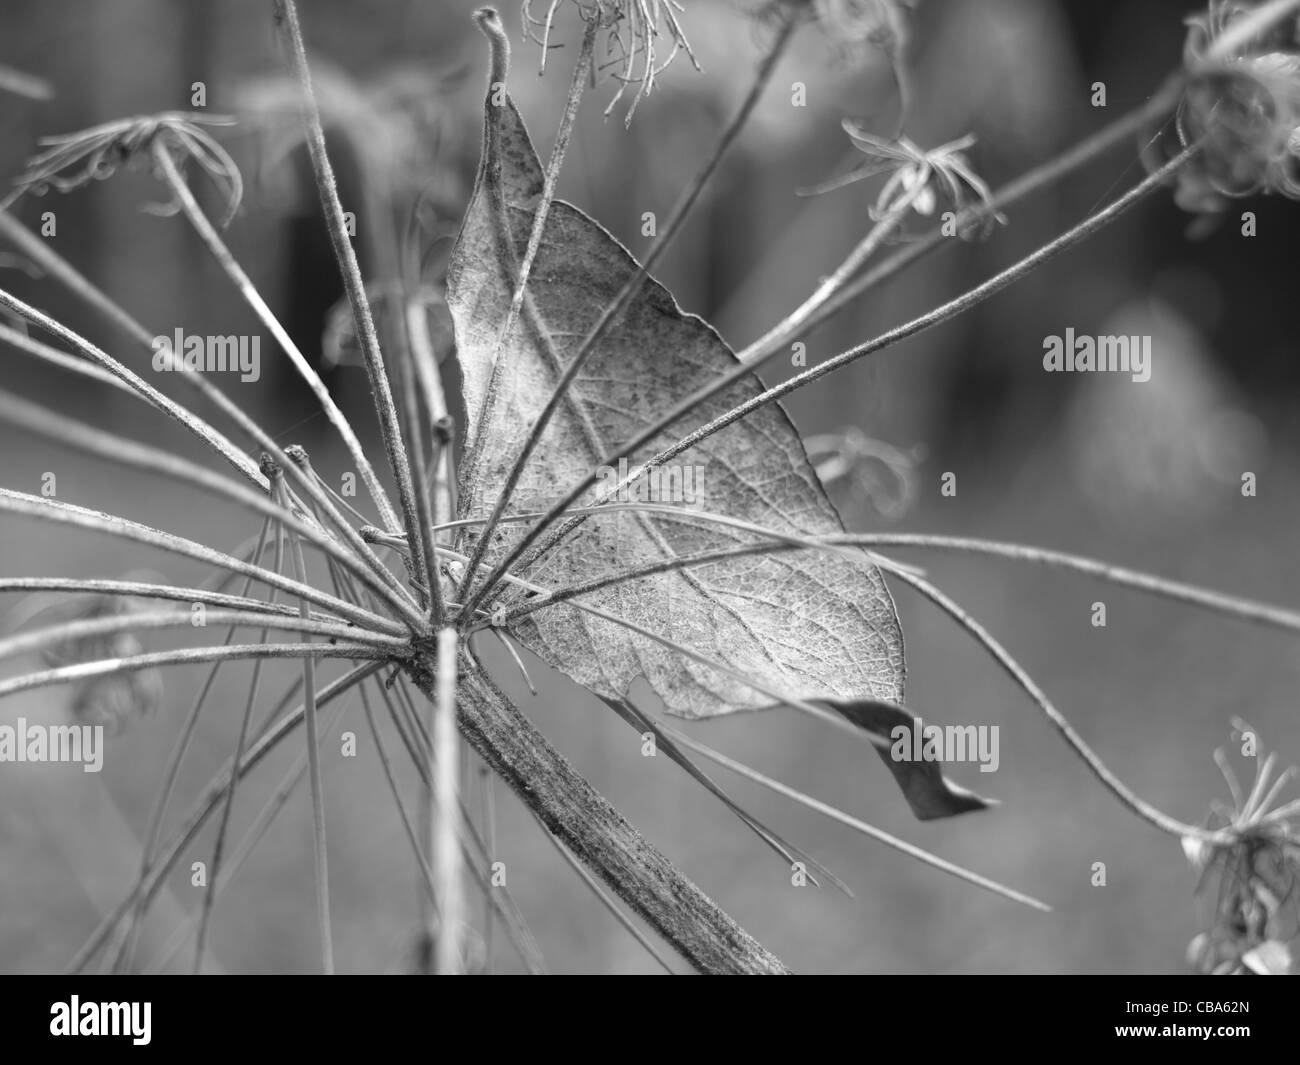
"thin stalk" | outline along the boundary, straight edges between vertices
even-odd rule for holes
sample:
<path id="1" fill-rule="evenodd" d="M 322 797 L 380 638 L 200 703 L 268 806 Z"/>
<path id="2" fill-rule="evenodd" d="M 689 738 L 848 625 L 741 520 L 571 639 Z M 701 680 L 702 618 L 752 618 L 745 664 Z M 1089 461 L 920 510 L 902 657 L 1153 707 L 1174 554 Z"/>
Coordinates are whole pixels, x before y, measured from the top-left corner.
<path id="1" fill-rule="evenodd" d="M 414 374 L 432 430 L 432 443 L 435 450 L 430 464 L 434 478 L 434 491 L 430 502 L 435 526 L 453 517 L 456 513 L 453 496 L 455 482 L 452 446 L 451 418 L 444 393 L 425 308 L 418 299 L 411 299 L 406 306 L 406 325 Z"/>
<path id="2" fill-rule="evenodd" d="M 27 334 L 8 325 L 0 323 L 0 340 L 22 353 L 33 356 L 62 370 L 83 376 L 139 399 L 139 394 L 128 384 L 99 365 L 61 351 L 37 340 Z"/>
<path id="3" fill-rule="evenodd" d="M 438 891 L 431 866 L 425 859 L 423 847 L 401 797 L 391 761 L 381 737 L 365 688 L 362 684 L 360 691 L 364 711 L 372 739 L 375 745 L 392 799 L 418 867 L 421 882 L 426 888 L 424 899 L 431 906 L 436 908 L 438 900 Z"/>
<path id="4" fill-rule="evenodd" d="M 490 868 L 495 847 L 478 833 L 468 812 L 461 804 L 462 852 L 467 860 L 466 865 L 484 893 L 488 913 L 501 917 L 512 945 L 530 973 L 536 975 L 546 973 L 545 964 L 535 940 L 507 887 L 493 885 L 484 870 Z M 376 686 L 397 732 L 422 782 L 431 787 L 431 779 L 427 776 L 429 764 L 427 737 L 413 734 L 419 730 L 407 728 L 385 684 L 377 682 Z M 415 829 L 403 808 L 403 820 L 409 826 L 409 837 L 413 851 L 423 870 L 428 889 L 425 897 L 431 905 L 435 905 L 437 896 L 432 872 Z M 414 724 L 420 724 L 401 677 L 395 685 L 402 696 L 400 700 Z M 395 799 L 401 807 L 394 780 L 392 785 Z M 376 734 L 377 747 L 381 745 Z"/>
<path id="5" fill-rule="evenodd" d="M 408 630 L 391 620 L 347 603 L 329 594 L 210 548 L 205 545 L 119 517 L 50 499 L 0 488 L 0 511 L 84 528 L 140 543 L 202 562 L 238 574 L 253 576 L 259 582 L 313 602 L 376 633 L 404 636 Z M 288 517 L 285 524 L 293 524 Z"/>
<path id="6" fill-rule="evenodd" d="M 433 837 L 430 841 L 430 850 L 438 891 L 440 919 L 435 951 L 435 968 L 439 975 L 459 974 L 462 970 L 463 905 L 462 896 L 462 868 L 460 860 L 458 790 L 459 747 L 456 722 L 456 706 L 458 633 L 454 628 L 446 627 L 438 632 L 437 651 L 436 698 L 431 731 L 437 789 L 431 789 Z"/>
<path id="7" fill-rule="evenodd" d="M 200 663 L 255 658 L 303 659 L 330 658 L 389 661 L 391 655 L 371 644 L 338 642 L 322 644 L 307 643 L 232 645 L 191 648 L 162 652 L 154 652 L 86 662 L 34 672 L 0 680 L 0 698 L 42 687 L 164 666 L 188 666 Z"/>
<path id="8" fill-rule="evenodd" d="M 895 575 L 916 590 L 954 620 L 982 645 L 1011 678 L 1030 698 L 1102 785 L 1139 818 L 1178 838 L 1190 837 L 1214 844 L 1230 842 L 1233 838 L 1230 830 L 1213 831 L 1180 822 L 1140 798 L 1111 772 L 1074 729 L 1064 715 L 1054 706 L 1032 678 L 987 630 L 957 603 L 929 582 L 905 571 L 895 571 Z"/>
<path id="9" fill-rule="evenodd" d="M 136 612 L 75 620 L 20 633 L 0 640 L 0 660 L 21 655 L 36 653 L 69 642 L 122 633 L 169 629 L 195 628 L 195 614 L 187 611 Z M 410 642 L 401 637 L 372 633 L 344 625 L 322 622 L 303 616 L 292 618 L 257 612 L 218 609 L 204 612 L 204 626 L 237 626 L 320 635 L 336 639 L 356 640 L 397 654 L 407 650 Z"/>
<path id="10" fill-rule="evenodd" d="M 650 564 L 566 588 L 553 589 L 543 601 L 528 600 L 508 609 L 503 616 L 507 623 L 545 607 L 618 584 L 666 572 L 742 557 L 815 547 L 838 548 L 849 546 L 922 548 L 982 555 L 1073 571 L 1108 583 L 1195 606 L 1240 620 L 1300 633 L 1300 612 L 1226 594 L 1066 552 L 1032 546 L 966 538 L 904 533 L 871 533 L 808 538 L 811 544 L 802 544 L 788 538 L 703 552 Z"/>
<path id="11" fill-rule="evenodd" d="M 879 219 L 836 269 L 826 277 L 799 307 L 736 357 L 743 364 L 756 364 L 775 354 L 810 328 L 810 324 L 832 299 L 862 267 L 865 262 L 898 230 L 916 200 L 927 188 L 928 172 L 918 176 L 911 186 Z"/>
<path id="12" fill-rule="evenodd" d="M 731 771 L 793 801 L 934 868 L 993 893 L 1043 912 L 1051 912 L 1051 907 L 1037 899 L 952 863 L 839 810 L 759 772 L 697 741 L 674 728 L 661 723 L 657 726 L 679 744 Z"/>
<path id="13" fill-rule="evenodd" d="M 196 936 L 193 974 L 201 973 L 210 923 L 214 907 L 224 848 L 239 778 L 238 774 L 232 773 L 219 820 L 208 876 L 208 886 L 205 892 Z M 234 764 L 238 765 L 243 760 L 254 706 L 256 705 L 261 677 L 262 659 L 253 662 L 249 688 L 239 726 L 234 755 Z M 280 573 L 283 567 L 283 540 L 277 528 L 275 570 Z M 259 640 L 266 642 L 269 630 L 263 629 Z M 277 491 L 274 482 L 272 492 Z"/>
<path id="14" fill-rule="evenodd" d="M 182 211 L 221 269 L 272 335 L 310 389 L 330 422 L 342 439 L 386 525 L 397 526 L 397 516 L 358 438 L 321 379 L 308 362 L 199 206 L 162 138 L 153 143 L 153 156 L 158 169 Z"/>
<path id="15" fill-rule="evenodd" d="M 408 322 L 410 316 L 403 312 L 402 319 L 407 335 L 407 350 L 400 353 L 398 358 L 408 455 L 412 463 L 419 550 L 413 559 L 415 579 L 426 588 L 425 603 L 431 623 L 436 626 L 445 622 L 445 612 L 432 529 L 435 519 L 433 505 L 430 495 L 429 471 L 425 465 L 424 448 L 418 397 L 416 393 L 413 348 Z M 435 457 L 436 465 L 441 466 L 442 455 L 439 451 Z"/>
<path id="16" fill-rule="evenodd" d="M 326 975 L 333 975 L 335 971 L 329 900 L 328 861 L 322 776 L 319 753 L 315 664 L 311 657 L 303 657 L 303 679 L 307 750 L 312 813 L 315 861 L 316 906 L 322 954 L 322 967 Z M 303 584 L 307 583 L 306 564 L 300 537 L 291 538 L 291 554 L 296 578 Z M 307 601 L 301 600 L 302 615 L 306 617 L 308 610 Z M 281 480 L 278 486 L 283 499 L 284 486 Z M 237 775 L 232 773 L 232 783 Z"/>
<path id="17" fill-rule="evenodd" d="M 291 64 L 302 91 L 301 107 L 308 149 L 331 241 L 352 311 L 354 322 L 391 471 L 397 486 L 410 550 L 413 559 L 419 549 L 418 517 L 408 459 L 403 446 L 398 418 L 382 355 L 365 285 L 349 235 L 336 179 L 326 149 L 324 131 L 314 90 L 296 3 L 292 0 L 275 0 L 277 9 L 284 15 L 281 23 L 290 47 Z"/>
<path id="18" fill-rule="evenodd" d="M 238 595 L 232 595 L 199 588 L 93 578 L 84 579 L 74 578 L 31 577 L 27 578 L 0 578 L 0 594 L 11 592 L 72 593 L 162 599 L 244 611 L 297 617 L 297 610 L 284 605 Z M 340 623 L 339 619 L 316 612 L 313 619 Z"/>
<path id="19" fill-rule="evenodd" d="M 559 404 L 569 392 L 572 383 L 598 345 L 640 291 L 651 270 L 671 244 L 729 148 L 744 127 L 768 84 L 798 25 L 798 18 L 787 18 L 779 29 L 768 51 L 760 62 L 748 93 L 722 131 L 710 155 L 689 185 L 683 190 L 645 259 L 628 279 L 585 336 L 530 430 L 528 436 L 514 462 L 480 539 L 480 545 L 468 575 L 476 570 L 497 523 L 501 518 L 527 463 Z"/>

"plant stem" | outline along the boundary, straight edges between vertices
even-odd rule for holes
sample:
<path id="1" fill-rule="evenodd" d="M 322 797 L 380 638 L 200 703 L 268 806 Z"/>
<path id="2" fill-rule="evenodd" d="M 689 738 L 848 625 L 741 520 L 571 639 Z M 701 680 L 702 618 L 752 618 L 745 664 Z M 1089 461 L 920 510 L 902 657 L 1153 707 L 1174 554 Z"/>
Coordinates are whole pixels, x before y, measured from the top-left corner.
<path id="1" fill-rule="evenodd" d="M 1180 822 L 1139 797 L 1111 772 L 1074 729 L 1066 717 L 1054 706 L 1032 678 L 987 630 L 958 604 L 935 586 L 907 571 L 892 569 L 893 574 L 914 588 L 952 618 L 986 649 L 1011 678 L 1033 701 L 1102 785 L 1137 816 L 1165 832 L 1178 838 L 1191 837 L 1213 844 L 1228 843 L 1234 838 L 1231 830 L 1213 831 Z"/>
<path id="2" fill-rule="evenodd" d="M 1039 900 L 950 862 L 793 788 L 725 755 L 662 723 L 656 723 L 656 727 L 682 746 L 759 785 L 921 862 L 984 890 L 1043 912 L 1049 912 L 1052 908 Z"/>
<path id="3" fill-rule="evenodd" d="M 797 540 L 772 531 L 773 540 L 677 557 L 565 588 L 553 589 L 540 601 L 528 600 L 506 610 L 504 620 L 508 623 L 539 609 L 624 582 L 689 567 L 747 556 L 813 548 L 837 549 L 849 546 L 872 547 L 909 547 L 978 554 L 1073 571 L 1107 582 L 1205 609 L 1244 621 L 1300 633 L 1300 612 L 1230 595 L 1078 555 L 1035 546 L 966 538 L 902 533 L 843 534 Z"/>
<path id="4" fill-rule="evenodd" d="M 320 765 L 315 664 L 309 655 L 303 659 L 304 709 L 315 859 L 315 896 L 322 955 L 322 965 L 325 975 L 334 975 L 335 969 L 330 914 L 327 846 L 322 774 Z M 306 565 L 301 539 L 295 535 L 291 537 L 292 557 L 296 579 L 302 584 L 308 584 Z M 273 489 L 279 492 L 283 503 L 286 490 L 281 474 L 273 482 Z M 307 600 L 301 599 L 301 614 L 306 617 L 308 609 Z M 232 773 L 232 787 L 239 774 Z M 240 764 L 237 756 L 234 765 Z"/>
<path id="5" fill-rule="evenodd" d="M 406 635 L 407 630 L 392 620 L 346 602 L 321 590 L 300 583 L 195 542 L 126 519 L 51 499 L 0 488 L 0 511 L 63 524 L 69 524 L 140 543 L 205 563 L 230 572 L 253 577 L 259 582 L 316 603 L 368 630 L 398 636 Z M 277 507 L 273 516 L 281 516 Z M 288 517 L 284 523 L 292 525 Z"/>
<path id="6" fill-rule="evenodd" d="M 412 483 L 418 517 L 417 527 L 420 550 L 413 560 L 416 580 L 422 583 L 427 591 L 424 604 L 432 624 L 436 626 L 444 622 L 446 613 L 439 576 L 433 529 L 437 519 L 431 497 L 430 471 L 426 466 L 418 395 L 416 389 L 415 350 L 416 340 L 411 327 L 413 318 L 424 314 L 423 306 L 418 302 L 405 300 L 399 312 L 406 338 L 406 350 L 399 353 L 398 366 L 409 458 L 413 468 Z M 440 470 L 444 457 L 441 450 L 434 455 L 435 470 Z"/>
<path id="7" fill-rule="evenodd" d="M 462 679 L 458 701 L 461 730 L 470 743 L 543 824 L 699 971 L 707 973 L 781 974 L 788 971 L 776 957 L 766 951 L 644 839 L 609 803 L 590 786 L 489 679 L 477 672 Z M 415 678 L 428 697 L 427 679 Z"/>
<path id="8" fill-rule="evenodd" d="M 195 614 L 189 610 L 159 612 L 133 612 L 78 620 L 18 633 L 0 640 L 0 660 L 47 650 L 64 643 L 120 633 L 195 627 Z M 204 624 L 216 626 L 240 626 L 265 630 L 284 630 L 367 642 L 396 653 L 405 649 L 409 642 L 403 637 L 372 633 L 340 624 L 325 623 L 299 615 L 291 618 L 269 613 L 218 609 L 204 612 Z"/>
<path id="9" fill-rule="evenodd" d="M 757 364 L 773 356 L 786 345 L 808 329 L 810 324 L 861 267 L 898 228 L 917 198 L 927 187 L 926 180 L 919 177 L 888 211 L 878 220 L 833 273 L 822 281 L 808 298 L 792 313 L 736 356 L 741 363 Z"/>
<path id="10" fill-rule="evenodd" d="M 183 666 L 220 661 L 259 658 L 305 659 L 324 658 L 391 660 L 391 654 L 368 644 L 338 642 L 322 644 L 307 643 L 227 645 L 148 653 L 87 662 L 30 673 L 0 680 L 0 698 L 45 686 L 161 666 Z"/>
<path id="11" fill-rule="evenodd" d="M 462 852 L 468 859 L 466 866 L 484 891 L 488 914 L 498 914 L 502 919 L 509 939 L 531 975 L 542 975 L 546 971 L 544 961 L 534 938 L 507 887 L 491 883 L 492 845 L 483 839 L 475 827 L 467 809 L 461 804 L 461 826 L 463 830 Z M 428 737 L 423 734 L 403 678 L 399 676 L 396 687 L 401 696 L 398 701 L 417 727 L 409 728 L 403 725 L 403 720 L 385 684 L 376 680 L 376 686 L 399 736 L 421 780 L 428 786 L 429 746 Z M 410 828 L 409 838 L 427 886 L 425 897 L 431 904 L 436 904 L 437 895 L 432 872 L 415 831 Z M 376 746 L 383 745 L 376 734 Z M 365 702 L 365 689 L 362 685 L 361 692 Z"/>
<path id="12" fill-rule="evenodd" d="M 440 916 L 435 945 L 435 970 L 440 976 L 462 973 L 463 902 L 458 795 L 459 745 L 456 727 L 456 707 L 458 636 L 456 628 L 446 627 L 438 632 L 437 645 L 436 699 L 433 704 L 433 719 L 430 726 L 434 779 L 430 788 L 432 837 L 430 851 L 437 888 Z"/>
<path id="13" fill-rule="evenodd" d="M 285 605 L 237 595 L 226 594 L 200 588 L 100 579 L 31 577 L 27 578 L 0 578 L 0 594 L 7 592 L 60 592 L 162 599 L 258 613 L 297 617 L 297 611 Z M 338 621 L 328 615 L 316 613 L 314 620 Z"/>

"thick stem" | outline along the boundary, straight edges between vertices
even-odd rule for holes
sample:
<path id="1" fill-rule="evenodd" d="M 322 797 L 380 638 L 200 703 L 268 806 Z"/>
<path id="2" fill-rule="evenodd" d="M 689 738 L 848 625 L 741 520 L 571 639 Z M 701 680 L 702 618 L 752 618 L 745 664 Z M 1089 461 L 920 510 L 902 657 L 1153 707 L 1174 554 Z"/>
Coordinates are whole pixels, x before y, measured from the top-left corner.
<path id="1" fill-rule="evenodd" d="M 468 741 L 550 831 L 605 882 L 699 971 L 712 974 L 784 974 L 790 971 L 688 880 L 589 784 L 487 677 L 472 673 L 461 680 L 458 693 L 459 726 Z M 415 678 L 427 697 L 433 698 L 431 667 Z"/>

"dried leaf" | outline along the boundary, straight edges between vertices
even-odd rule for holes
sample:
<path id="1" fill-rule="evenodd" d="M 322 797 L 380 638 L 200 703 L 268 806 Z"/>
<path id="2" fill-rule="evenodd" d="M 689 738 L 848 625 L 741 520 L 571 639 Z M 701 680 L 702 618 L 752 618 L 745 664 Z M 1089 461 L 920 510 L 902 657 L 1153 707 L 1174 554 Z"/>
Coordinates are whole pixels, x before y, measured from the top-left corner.
<path id="1" fill-rule="evenodd" d="M 527 434 L 569 358 L 637 265 L 630 254 L 599 225 L 566 202 L 552 204 L 519 321 L 497 347 L 544 178 L 536 154 L 511 101 L 487 106 L 484 158 L 471 204 L 452 256 L 447 291 L 464 382 L 468 474 L 460 490 L 460 518 L 483 517 L 490 511 Z M 774 691 L 801 698 L 902 700 L 903 641 L 892 600 L 878 571 L 867 560 L 838 553 L 788 552 L 726 561 L 613 586 L 585 600 L 609 613 L 630 619 Z M 708 380 L 735 367 L 735 355 L 703 320 L 682 312 L 665 288 L 650 280 L 589 359 L 543 436 L 509 508 L 513 513 L 546 509 L 611 453 Z M 839 533 L 843 528 L 784 412 L 770 404 L 679 456 L 674 482 L 684 503 L 688 476 L 693 477 L 696 506 L 803 536 Z M 532 613 L 511 633 L 534 653 L 601 696 L 618 700 L 643 676 L 675 715 L 703 718 L 772 704 L 771 696 L 622 628 L 562 604 Z M 684 504 L 678 516 L 618 514 L 588 520 L 558 549 L 515 573 L 556 589 L 658 560 L 753 541 L 753 534 L 700 522 Z M 709 402 L 631 459 L 633 466 L 688 429 L 762 390 L 752 376 Z M 522 534 L 518 526 L 502 526 L 486 557 L 497 560 Z M 496 352 L 503 362 L 500 393 L 485 405 Z"/>

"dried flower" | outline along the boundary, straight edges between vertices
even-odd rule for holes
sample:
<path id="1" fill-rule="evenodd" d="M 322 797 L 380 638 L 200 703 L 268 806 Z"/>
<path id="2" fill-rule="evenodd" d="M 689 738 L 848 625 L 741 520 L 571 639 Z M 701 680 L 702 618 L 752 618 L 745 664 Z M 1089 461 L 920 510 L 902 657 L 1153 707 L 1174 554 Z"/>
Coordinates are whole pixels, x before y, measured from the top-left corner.
<path id="1" fill-rule="evenodd" d="M 984 208 L 992 208 L 992 193 L 987 184 L 974 171 L 964 153 L 976 140 L 971 134 L 926 152 L 903 135 L 891 141 L 873 135 L 851 120 L 845 119 L 843 125 L 855 147 L 866 155 L 870 161 L 850 173 L 810 189 L 800 190 L 804 194 L 819 194 L 885 172 L 892 172 L 880 191 L 869 215 L 876 222 L 909 202 L 912 210 L 924 216 L 933 214 L 941 195 L 959 212 L 976 204 Z M 1005 223 L 1006 219 L 1000 212 L 989 210 L 978 222 L 963 227 L 959 233 L 963 238 L 984 237 L 998 223 Z"/>
<path id="2" fill-rule="evenodd" d="M 1201 876 L 1200 891 L 1210 879 L 1218 881 L 1212 926 L 1192 939 L 1188 952 L 1189 961 L 1202 971 L 1214 974 L 1286 974 L 1293 964 L 1288 943 L 1300 928 L 1300 844 L 1294 820 L 1300 812 L 1300 799 L 1275 807 L 1274 803 L 1285 784 L 1296 774 L 1293 767 L 1272 778 L 1276 755 L 1262 756 L 1254 730 L 1235 717 L 1233 722 L 1243 746 L 1253 752 L 1257 771 L 1249 793 L 1244 792 L 1222 750 L 1214 752 L 1234 802 L 1230 808 L 1216 802 L 1212 813 L 1229 837 L 1226 843 L 1212 843 L 1199 839 L 1183 839 L 1184 853 Z"/>
<path id="3" fill-rule="evenodd" d="M 664 72 L 680 52 L 685 52 L 698 71 L 699 67 L 677 15 L 685 9 L 675 0 L 569 0 L 577 7 L 583 21 L 607 29 L 606 50 L 609 59 L 598 65 L 598 69 L 615 68 L 612 76 L 620 86 L 604 113 L 609 116 L 630 84 L 637 87 L 624 122 L 629 125 L 640 100 L 652 92 L 657 78 Z M 550 0 L 543 18 L 536 17 L 533 10 L 536 0 L 524 0 L 522 11 L 525 37 L 542 46 L 542 72 L 550 46 L 550 35 L 555 16 L 562 0 Z M 661 58 L 662 42 L 667 39 L 668 55 Z"/>
<path id="4" fill-rule="evenodd" d="M 1256 4 L 1232 0 L 1212 0 L 1207 12 L 1187 19 L 1189 30 L 1184 50 L 1187 85 L 1177 113 L 1177 134 L 1183 147 L 1200 142 L 1201 151 L 1180 173 L 1175 202 L 1188 211 L 1206 213 L 1222 212 L 1231 198 L 1274 192 L 1300 200 L 1300 53 L 1300 28 L 1294 15 L 1253 29 L 1250 21 L 1259 9 Z"/>
<path id="5" fill-rule="evenodd" d="M 232 117 L 184 112 L 165 112 L 154 115 L 121 119 L 66 135 L 42 138 L 38 143 L 47 149 L 29 160 L 25 171 L 16 180 L 17 190 L 43 196 L 51 187 L 63 193 L 109 177 L 123 167 L 137 165 L 142 158 L 151 166 L 150 151 L 159 138 L 177 158 L 179 164 L 192 157 L 221 190 L 227 205 L 222 224 L 228 223 L 237 210 L 243 195 L 242 177 L 230 154 L 201 126 L 226 126 L 235 124 Z M 170 204 L 157 209 L 162 213 L 174 213 L 176 206 Z"/>

